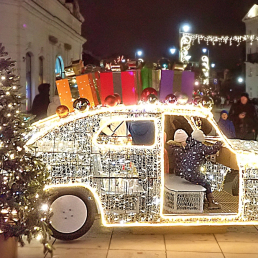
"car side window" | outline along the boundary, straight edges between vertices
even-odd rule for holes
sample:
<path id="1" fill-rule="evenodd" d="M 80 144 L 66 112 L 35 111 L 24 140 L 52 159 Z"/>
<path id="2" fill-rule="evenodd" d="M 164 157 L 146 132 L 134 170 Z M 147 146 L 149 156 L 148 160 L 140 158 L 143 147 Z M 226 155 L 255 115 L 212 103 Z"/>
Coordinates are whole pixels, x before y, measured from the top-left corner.
<path id="1" fill-rule="evenodd" d="M 97 144 L 118 145 L 122 146 L 133 145 L 137 145 L 150 146 L 154 144 L 155 140 L 155 125 L 154 120 L 124 120 L 120 121 L 107 121 L 99 123 L 101 127 L 101 131 L 97 138 Z"/>
<path id="2" fill-rule="evenodd" d="M 206 118 L 198 117 L 192 117 L 193 120 L 196 126 L 196 128 L 203 131 L 205 135 L 210 136 L 214 136 L 216 135 L 216 131 L 215 130 L 211 124 Z"/>

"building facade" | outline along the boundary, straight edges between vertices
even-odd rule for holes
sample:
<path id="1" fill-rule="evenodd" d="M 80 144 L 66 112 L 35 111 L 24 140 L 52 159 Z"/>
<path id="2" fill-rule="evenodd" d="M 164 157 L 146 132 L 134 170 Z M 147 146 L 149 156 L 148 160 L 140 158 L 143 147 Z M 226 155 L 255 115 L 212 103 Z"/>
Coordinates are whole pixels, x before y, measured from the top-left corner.
<path id="1" fill-rule="evenodd" d="M 57 75 L 63 77 L 64 73 L 64 67 L 70 65 L 71 61 L 81 59 L 82 51 L 82 45 L 86 41 L 81 35 L 81 27 L 83 20 L 79 10 L 79 6 L 77 0 L 70 1 L 60 0 L 0 0 L 0 15 L 1 19 L 0 28 L 0 42 L 3 44 L 11 59 L 16 61 L 16 70 L 18 75 L 20 75 L 20 81 L 22 88 L 22 92 L 26 97 L 26 110 L 30 110 L 34 98 L 38 91 L 38 85 L 42 83 L 51 83 L 50 96 L 52 97 L 55 92 L 55 79 Z"/>
<path id="2" fill-rule="evenodd" d="M 246 44 L 246 90 L 249 94 L 250 98 L 258 98 L 258 41 L 250 42 L 247 41 Z M 255 4 L 249 11 L 243 19 L 244 24 L 245 22 L 246 28 L 246 35 L 254 35 L 258 38 L 258 5 Z"/>

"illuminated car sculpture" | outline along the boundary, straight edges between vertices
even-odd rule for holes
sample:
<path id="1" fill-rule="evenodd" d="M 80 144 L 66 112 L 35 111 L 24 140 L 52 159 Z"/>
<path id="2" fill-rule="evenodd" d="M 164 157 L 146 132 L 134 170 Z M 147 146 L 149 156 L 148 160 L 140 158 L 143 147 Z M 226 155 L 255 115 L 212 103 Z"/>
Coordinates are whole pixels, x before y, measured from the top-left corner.
<path id="1" fill-rule="evenodd" d="M 67 240 L 78 238 L 87 232 L 93 224 L 96 212 L 100 214 L 104 226 L 146 226 L 211 225 L 258 224 L 258 143 L 253 141 L 230 140 L 226 138 L 217 125 L 210 110 L 201 106 L 172 104 L 162 104 L 157 102 L 153 104 L 144 104 L 133 106 L 102 107 L 82 112 L 76 111 L 61 119 L 56 115 L 36 123 L 27 144 L 47 165 L 50 171 L 52 183 L 46 188 L 54 188 L 57 193 L 51 203 L 53 214 L 51 225 L 54 237 Z M 166 155 L 164 151 L 165 134 L 171 126 L 166 122 L 178 120 L 192 130 L 199 128 L 205 131 L 208 125 L 207 143 L 212 144 L 218 140 L 223 141 L 223 148 L 215 156 L 207 157 L 207 161 L 201 169 L 210 182 L 216 199 L 223 207 L 218 210 L 210 211 L 205 207 L 204 198 L 205 189 L 198 185 L 194 185 L 179 177 L 165 173 L 164 159 Z M 234 173 L 239 181 L 239 188 L 233 187 L 235 192 L 239 192 L 238 196 L 231 195 L 232 182 L 230 178 Z M 138 143 L 134 138 L 134 134 L 127 129 L 131 126 L 136 129 L 142 127 L 142 136 L 138 137 Z M 107 128 L 113 132 L 109 133 L 105 132 Z M 113 128 L 120 128 L 120 133 Z"/>

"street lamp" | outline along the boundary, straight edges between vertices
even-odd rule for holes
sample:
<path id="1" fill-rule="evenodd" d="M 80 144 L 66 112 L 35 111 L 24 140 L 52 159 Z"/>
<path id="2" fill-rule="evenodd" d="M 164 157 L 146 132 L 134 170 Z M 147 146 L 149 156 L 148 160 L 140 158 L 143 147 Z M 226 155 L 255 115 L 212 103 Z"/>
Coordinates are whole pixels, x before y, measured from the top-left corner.
<path id="1" fill-rule="evenodd" d="M 176 49 L 177 48 L 173 47 L 169 49 L 170 54 L 174 55 L 176 53 Z"/>
<path id="2" fill-rule="evenodd" d="M 208 51 L 207 48 L 203 48 L 202 51 L 205 55 Z"/>
<path id="3" fill-rule="evenodd" d="M 142 57 L 143 53 L 143 51 L 141 50 L 137 50 L 135 53 L 135 58 L 140 57 Z"/>
<path id="4" fill-rule="evenodd" d="M 215 63 L 211 63 L 211 68 L 215 68 Z"/>
<path id="5" fill-rule="evenodd" d="M 243 83 L 244 81 L 245 80 L 241 77 L 240 77 L 236 80 L 238 80 L 238 83 Z"/>
<path id="6" fill-rule="evenodd" d="M 186 33 L 189 32 L 191 28 L 190 25 L 186 24 L 182 26 L 183 33 L 184 32 Z"/>
<path id="7" fill-rule="evenodd" d="M 182 33 L 188 33 L 191 29 L 190 25 L 189 24 L 185 24 L 179 27 L 179 50 L 180 48 L 179 55 L 179 61 L 183 61 L 180 59 L 182 59 L 182 55 L 183 47 L 181 44 Z M 186 55 L 188 60 L 187 60 L 188 62 L 191 57 L 189 56 L 188 55 L 188 50 L 184 51 L 187 52 L 183 55 Z"/>

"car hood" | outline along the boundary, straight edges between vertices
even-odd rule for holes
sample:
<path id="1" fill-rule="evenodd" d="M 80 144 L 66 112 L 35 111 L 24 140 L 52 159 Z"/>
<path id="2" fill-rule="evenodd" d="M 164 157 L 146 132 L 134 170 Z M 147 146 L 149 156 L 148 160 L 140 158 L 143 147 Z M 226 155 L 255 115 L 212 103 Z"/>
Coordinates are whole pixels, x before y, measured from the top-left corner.
<path id="1" fill-rule="evenodd" d="M 257 154 L 258 154 L 258 142 L 256 141 L 251 141 L 235 139 L 228 139 L 233 149 L 237 152 L 251 152 Z"/>

